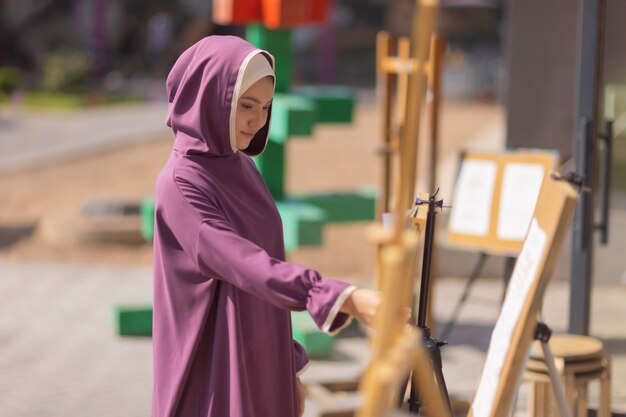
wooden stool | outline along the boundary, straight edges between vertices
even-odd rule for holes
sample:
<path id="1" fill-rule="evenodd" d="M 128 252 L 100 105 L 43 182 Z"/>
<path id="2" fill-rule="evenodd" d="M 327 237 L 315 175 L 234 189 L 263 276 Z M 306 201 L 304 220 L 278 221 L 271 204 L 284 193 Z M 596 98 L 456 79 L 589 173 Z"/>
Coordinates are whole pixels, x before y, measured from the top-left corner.
<path id="1" fill-rule="evenodd" d="M 550 337 L 549 346 L 555 358 L 555 365 L 563 380 L 569 408 L 572 413 L 573 417 L 587 417 L 587 384 L 597 379 L 600 384 L 600 395 L 598 411 L 598 417 L 611 417 L 611 369 L 610 358 L 604 351 L 602 341 L 588 336 L 563 334 Z M 543 358 L 543 351 L 539 342 L 535 341 L 533 345 L 524 375 L 524 380 L 530 383 L 528 410 L 530 417 L 548 417 L 559 416 L 550 379 L 547 366 Z"/>

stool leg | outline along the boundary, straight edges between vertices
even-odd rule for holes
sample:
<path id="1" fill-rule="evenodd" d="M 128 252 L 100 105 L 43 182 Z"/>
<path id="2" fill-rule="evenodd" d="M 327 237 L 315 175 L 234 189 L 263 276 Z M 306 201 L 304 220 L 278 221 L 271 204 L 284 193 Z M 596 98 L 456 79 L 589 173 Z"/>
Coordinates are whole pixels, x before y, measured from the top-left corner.
<path id="1" fill-rule="evenodd" d="M 578 397 L 576 402 L 577 404 L 577 410 L 576 412 L 578 417 L 587 417 L 588 413 L 587 390 L 586 384 L 583 384 L 577 387 L 577 395 Z"/>
<path id="2" fill-rule="evenodd" d="M 558 403 L 554 393 L 554 391 L 551 383 L 544 383 L 544 389 L 543 396 L 545 404 L 545 417 L 561 417 L 559 411 Z"/>
<path id="3" fill-rule="evenodd" d="M 537 402 L 537 382 L 533 381 L 528 381 L 528 393 L 527 412 L 529 417 L 538 417 L 536 412 Z"/>
<path id="4" fill-rule="evenodd" d="M 572 374 L 566 374 L 564 380 L 565 378 L 565 387 L 568 406 L 570 411 L 574 416 L 576 412 L 577 392 L 576 388 L 575 379 Z"/>
<path id="5" fill-rule="evenodd" d="M 549 407 L 547 403 L 550 399 L 545 397 L 547 392 L 546 387 L 550 387 L 546 384 L 541 382 L 535 381 L 531 381 L 529 388 L 528 409 L 528 413 L 529 417 L 549 417 Z"/>
<path id="6" fill-rule="evenodd" d="M 602 375 L 600 379 L 600 396 L 598 410 L 598 417 L 611 417 L 611 382 L 610 361 L 608 361 L 607 369 Z"/>

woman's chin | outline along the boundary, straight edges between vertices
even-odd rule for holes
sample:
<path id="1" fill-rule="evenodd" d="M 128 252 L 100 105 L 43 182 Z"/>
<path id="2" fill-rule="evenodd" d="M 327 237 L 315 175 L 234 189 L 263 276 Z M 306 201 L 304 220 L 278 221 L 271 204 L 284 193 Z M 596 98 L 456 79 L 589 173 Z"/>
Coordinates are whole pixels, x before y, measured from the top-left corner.
<path id="1" fill-rule="evenodd" d="M 237 147 L 239 150 L 243 150 L 247 149 L 250 145 L 253 138 L 254 137 L 249 137 L 251 138 L 246 138 L 238 141 L 237 143 Z"/>

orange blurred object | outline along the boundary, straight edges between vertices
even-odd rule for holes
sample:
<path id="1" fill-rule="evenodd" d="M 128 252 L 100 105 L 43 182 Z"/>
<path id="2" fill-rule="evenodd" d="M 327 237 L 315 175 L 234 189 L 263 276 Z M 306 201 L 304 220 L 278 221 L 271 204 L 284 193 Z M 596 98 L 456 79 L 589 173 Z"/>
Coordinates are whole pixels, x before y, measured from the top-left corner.
<path id="1" fill-rule="evenodd" d="M 223 25 L 236 24 L 244 24 L 262 22 L 269 29 L 288 28 L 309 24 L 319 24 L 326 23 L 328 19 L 330 0 L 213 0 L 213 21 Z"/>
<path id="2" fill-rule="evenodd" d="M 329 16 L 329 11 L 331 3 L 331 0 L 311 0 L 311 8 L 312 6 L 311 15 L 311 23 L 317 23 L 324 24 L 328 22 Z"/>
<path id="3" fill-rule="evenodd" d="M 274 29 L 277 28 L 291 27 L 316 23 L 325 23 L 327 20 L 330 0 L 262 0 L 263 4 L 263 21 L 266 27 Z"/>
<path id="4" fill-rule="evenodd" d="M 262 11 L 262 0 L 213 0 L 213 22 L 223 25 L 240 24 L 257 23 L 262 21 L 263 14 Z"/>

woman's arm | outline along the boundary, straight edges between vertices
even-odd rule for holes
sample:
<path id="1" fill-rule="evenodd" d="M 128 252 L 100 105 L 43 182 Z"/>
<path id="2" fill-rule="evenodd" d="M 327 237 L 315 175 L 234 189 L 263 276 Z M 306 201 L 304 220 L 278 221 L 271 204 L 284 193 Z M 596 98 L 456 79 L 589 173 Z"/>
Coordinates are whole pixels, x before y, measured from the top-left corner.
<path id="1" fill-rule="evenodd" d="M 248 293 L 282 308 L 295 311 L 307 310 L 320 329 L 332 334 L 348 323 L 349 314 L 341 311 L 341 307 L 354 290 L 348 283 L 334 279 L 322 278 L 317 271 L 295 263 L 291 263 L 272 257 L 262 248 L 240 235 L 226 217 L 219 206 L 198 189 L 195 185 L 182 178 L 176 178 L 176 185 L 182 196 L 181 202 L 174 207 L 161 207 L 165 212 L 157 215 L 176 216 L 176 221 L 168 222 L 174 236 L 178 238 L 183 251 L 189 255 L 203 277 L 222 280 Z"/>

